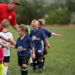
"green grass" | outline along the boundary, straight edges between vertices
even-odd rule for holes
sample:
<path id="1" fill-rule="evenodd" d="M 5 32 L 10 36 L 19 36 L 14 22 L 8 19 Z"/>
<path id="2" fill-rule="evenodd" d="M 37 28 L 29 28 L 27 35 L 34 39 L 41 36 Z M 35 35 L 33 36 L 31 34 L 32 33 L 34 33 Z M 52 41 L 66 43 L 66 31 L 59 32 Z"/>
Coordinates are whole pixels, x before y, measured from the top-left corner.
<path id="1" fill-rule="evenodd" d="M 49 38 L 49 43 L 51 44 L 51 48 L 52 49 L 48 50 L 48 55 L 46 55 L 45 69 L 43 73 L 37 73 L 39 72 L 35 73 L 32 73 L 32 68 L 29 66 L 28 65 L 29 75 L 75 75 L 75 28 L 61 28 L 63 27 L 59 28 L 51 27 L 52 28 L 48 27 L 47 29 L 53 32 L 62 34 L 63 36 L 64 34 L 64 37 L 60 39 L 60 38 L 53 37 Z M 8 75 L 21 75 L 20 72 L 20 67 L 18 66 L 17 59 L 17 54 L 16 49 L 12 49 L 12 51 L 11 60 L 9 64 L 9 68 L 10 72 L 9 70 Z M 15 41 L 18 37 L 18 35 L 16 31 L 11 28 L 8 30 L 13 33 L 14 39 Z"/>

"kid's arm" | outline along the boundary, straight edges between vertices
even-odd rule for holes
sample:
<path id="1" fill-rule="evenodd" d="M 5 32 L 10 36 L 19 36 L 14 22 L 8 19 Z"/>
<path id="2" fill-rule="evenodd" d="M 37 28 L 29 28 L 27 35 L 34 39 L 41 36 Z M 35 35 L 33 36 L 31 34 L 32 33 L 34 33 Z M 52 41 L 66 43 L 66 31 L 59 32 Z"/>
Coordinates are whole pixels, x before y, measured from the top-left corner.
<path id="1" fill-rule="evenodd" d="M 44 39 L 45 47 L 48 48 L 46 47 L 50 48 L 50 43 L 49 45 L 47 37 L 44 32 L 43 34 L 42 32 L 43 41 Z"/>
<path id="2" fill-rule="evenodd" d="M 48 48 L 46 47 L 51 48 L 50 44 L 49 44 L 47 39 L 44 40 L 45 44 L 45 48 Z"/>
<path id="3" fill-rule="evenodd" d="M 8 43 L 9 41 L 11 45 L 16 45 L 16 42 L 13 40 L 9 38 L 8 39 Z"/>
<path id="4" fill-rule="evenodd" d="M 54 33 L 52 31 L 52 36 L 55 36 L 61 38 L 63 37 L 63 35 Z"/>
<path id="5" fill-rule="evenodd" d="M 9 43 L 10 48 L 15 48 L 15 46 L 10 44 Z"/>
<path id="6" fill-rule="evenodd" d="M 8 42 L 8 41 L 9 40 L 4 37 L 0 35 L 0 38 Z"/>
<path id="7" fill-rule="evenodd" d="M 9 47 L 10 46 L 3 43 L 1 41 L 0 44 L 1 45 L 6 48 L 8 49 Z"/>
<path id="8" fill-rule="evenodd" d="M 32 51 L 32 58 L 35 59 L 35 50 L 33 46 Z"/>
<path id="9" fill-rule="evenodd" d="M 0 38 L 6 41 L 11 43 L 11 45 L 16 45 L 16 42 L 9 38 L 8 39 L 4 38 L 6 37 L 0 36 Z"/>

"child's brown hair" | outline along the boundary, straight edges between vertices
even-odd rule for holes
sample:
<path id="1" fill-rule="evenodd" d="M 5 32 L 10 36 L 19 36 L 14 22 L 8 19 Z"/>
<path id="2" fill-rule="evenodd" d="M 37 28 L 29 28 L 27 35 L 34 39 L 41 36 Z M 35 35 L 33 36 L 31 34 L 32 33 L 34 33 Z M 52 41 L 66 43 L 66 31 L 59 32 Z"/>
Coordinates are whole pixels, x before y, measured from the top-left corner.
<path id="1" fill-rule="evenodd" d="M 26 34 L 28 30 L 28 29 L 26 25 L 22 24 L 21 24 L 17 27 L 20 28 L 23 32 L 24 30 Z"/>
<path id="2" fill-rule="evenodd" d="M 8 20 L 6 19 L 5 18 L 2 22 L 2 27 L 4 28 L 8 28 L 10 24 Z"/>

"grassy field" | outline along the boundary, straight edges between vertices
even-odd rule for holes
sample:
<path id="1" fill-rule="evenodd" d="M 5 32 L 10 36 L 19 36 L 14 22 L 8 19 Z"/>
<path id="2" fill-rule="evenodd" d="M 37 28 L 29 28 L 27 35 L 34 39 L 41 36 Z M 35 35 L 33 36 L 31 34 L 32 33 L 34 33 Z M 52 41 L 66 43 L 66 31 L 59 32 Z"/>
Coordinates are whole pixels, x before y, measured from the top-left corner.
<path id="1" fill-rule="evenodd" d="M 60 27 L 47 27 L 47 29 L 53 32 L 59 33 L 63 35 L 64 35 L 64 37 L 60 39 L 60 38 L 53 37 L 49 38 L 49 43 L 50 43 L 52 48 L 50 49 L 52 50 L 48 50 L 48 55 L 46 55 L 45 69 L 43 73 L 38 73 L 38 70 L 37 73 L 32 73 L 32 69 L 29 65 L 28 71 L 29 69 L 29 75 L 75 75 L 75 28 L 69 28 L 65 27 L 67 28 L 62 27 L 64 28 Z M 8 75 L 20 75 L 20 68 L 17 63 L 17 56 L 16 49 L 12 49 L 12 50 L 11 54 L 12 52 L 11 59 L 11 60 L 9 64 L 9 68 Z M 15 41 L 18 37 L 18 35 L 16 31 L 11 28 L 10 28 L 9 32 L 10 30 L 13 34 L 14 38 Z"/>

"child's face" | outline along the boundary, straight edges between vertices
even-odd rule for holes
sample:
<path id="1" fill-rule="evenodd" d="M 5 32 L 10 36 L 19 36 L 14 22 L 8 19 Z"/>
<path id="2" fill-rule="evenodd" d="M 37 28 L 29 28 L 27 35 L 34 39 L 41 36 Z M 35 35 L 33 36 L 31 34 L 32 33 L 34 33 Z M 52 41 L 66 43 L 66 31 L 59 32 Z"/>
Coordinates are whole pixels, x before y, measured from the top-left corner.
<path id="1" fill-rule="evenodd" d="M 23 31 L 19 28 L 17 29 L 18 33 L 21 37 L 24 36 L 25 32 Z"/>
<path id="2" fill-rule="evenodd" d="M 33 30 L 33 26 L 31 24 L 30 26 L 31 30 Z"/>
<path id="3" fill-rule="evenodd" d="M 39 29 L 43 29 L 43 25 L 40 25 L 39 23 L 38 27 Z"/>
<path id="4" fill-rule="evenodd" d="M 38 25 L 34 24 L 32 26 L 33 30 L 34 30 L 38 29 Z"/>

